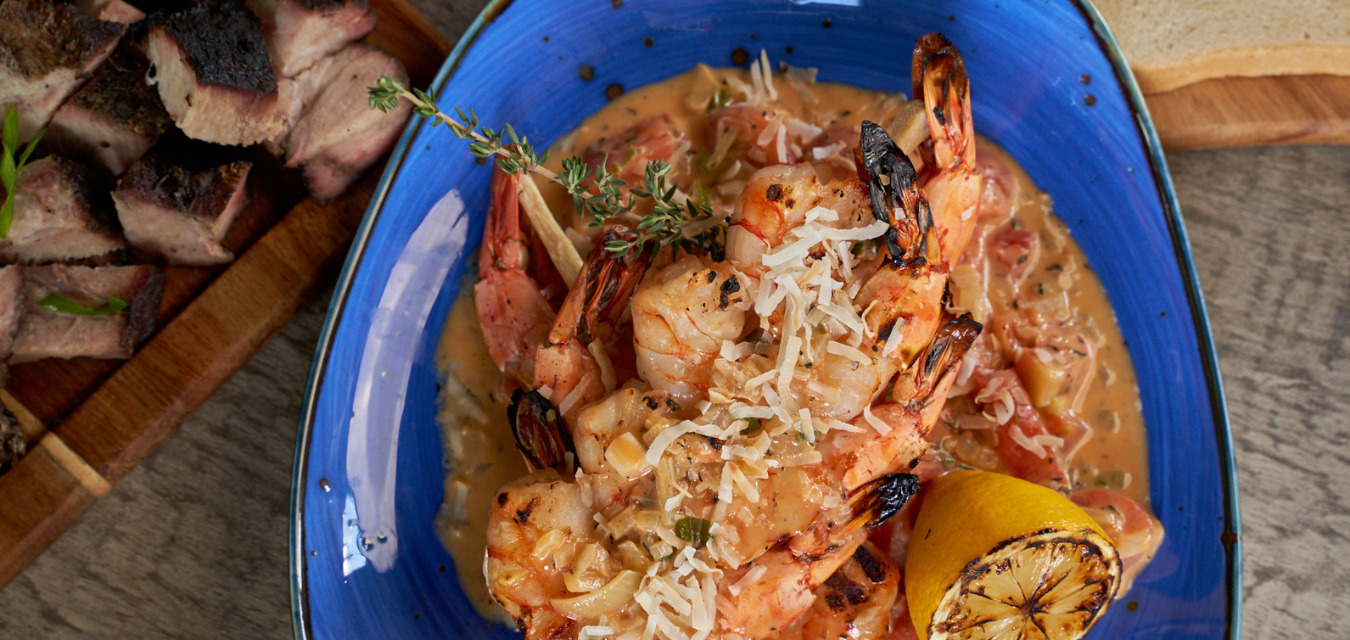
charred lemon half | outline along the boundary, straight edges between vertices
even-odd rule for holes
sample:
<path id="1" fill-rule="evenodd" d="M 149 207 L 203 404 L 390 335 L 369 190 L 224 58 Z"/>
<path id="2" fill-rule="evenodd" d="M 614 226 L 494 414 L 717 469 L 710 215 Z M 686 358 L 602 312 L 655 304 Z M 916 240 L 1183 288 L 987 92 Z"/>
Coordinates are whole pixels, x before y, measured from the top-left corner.
<path id="1" fill-rule="evenodd" d="M 913 624 L 921 640 L 1070 640 L 1082 637 L 1105 610 L 1119 587 L 1122 573 L 1120 557 L 1111 540 L 1087 514 L 1057 491 L 1006 475 L 977 471 L 957 471 L 933 480 L 925 493 L 907 553 L 905 586 Z"/>

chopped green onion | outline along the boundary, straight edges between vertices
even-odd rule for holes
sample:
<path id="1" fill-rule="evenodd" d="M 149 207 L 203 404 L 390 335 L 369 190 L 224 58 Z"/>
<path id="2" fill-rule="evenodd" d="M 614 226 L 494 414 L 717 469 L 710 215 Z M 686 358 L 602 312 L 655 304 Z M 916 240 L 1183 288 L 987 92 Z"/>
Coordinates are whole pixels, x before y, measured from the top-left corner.
<path id="1" fill-rule="evenodd" d="M 117 296 L 110 297 L 101 305 L 95 308 L 90 308 L 77 304 L 62 296 L 53 294 L 45 297 L 36 303 L 39 306 L 55 312 L 77 315 L 88 316 L 113 315 L 127 308 L 128 303 Z"/>
<path id="2" fill-rule="evenodd" d="M 691 543 L 698 548 L 702 548 L 710 537 L 711 522 L 700 518 L 690 516 L 682 518 L 676 522 L 674 531 L 677 537 Z"/>
<path id="3" fill-rule="evenodd" d="M 39 131 L 27 145 L 16 160 L 15 155 L 19 146 L 19 123 L 17 110 L 13 104 L 6 106 L 3 127 L 3 136 L 0 136 L 0 184 L 5 188 L 5 198 L 0 207 L 0 239 L 7 238 L 12 225 L 13 215 L 13 201 L 16 190 L 18 173 L 23 167 L 44 135 L 46 130 Z"/>

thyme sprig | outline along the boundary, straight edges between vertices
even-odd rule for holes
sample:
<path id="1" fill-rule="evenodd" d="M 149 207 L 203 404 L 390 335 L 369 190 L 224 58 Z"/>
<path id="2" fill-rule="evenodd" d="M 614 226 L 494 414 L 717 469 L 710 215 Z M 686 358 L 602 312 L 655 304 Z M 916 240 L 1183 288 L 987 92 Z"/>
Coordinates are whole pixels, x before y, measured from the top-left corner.
<path id="1" fill-rule="evenodd" d="M 23 167 L 46 132 L 46 129 L 40 130 L 16 158 L 15 155 L 19 147 L 19 126 L 17 107 L 11 104 L 6 106 L 3 124 L 3 134 L 0 138 L 0 182 L 5 190 L 5 198 L 0 207 L 0 239 L 7 238 L 13 221 L 14 198 L 16 190 L 18 173 Z"/>
<path id="2" fill-rule="evenodd" d="M 468 150 L 477 157 L 485 159 L 495 156 L 497 165 L 508 174 L 531 171 L 563 187 L 572 198 L 576 212 L 595 227 L 617 219 L 630 224 L 632 229 L 605 243 L 606 250 L 617 255 L 629 255 L 649 247 L 671 246 L 688 251 L 699 249 L 719 257 L 723 250 L 725 229 L 705 223 L 713 218 L 708 198 L 676 200 L 679 190 L 666 182 L 672 166 L 663 160 L 653 160 L 646 166 L 643 184 L 629 189 L 626 198 L 622 189 L 630 185 L 609 170 L 607 157 L 592 168 L 581 158 L 571 157 L 563 159 L 561 175 L 543 166 L 550 154 L 537 155 L 526 137 L 518 134 L 509 123 L 496 130 L 482 125 L 472 107 L 467 114 L 456 108 L 454 118 L 436 107 L 434 94 L 414 88 L 388 76 L 382 76 L 376 84 L 368 88 L 370 108 L 388 112 L 396 109 L 401 99 L 409 101 L 415 114 L 431 119 L 431 126 L 446 125 L 456 137 L 471 141 Z M 643 215 L 636 213 L 639 200 L 651 200 L 652 213 Z M 685 234 L 685 227 L 693 222 L 703 222 L 701 231 Z"/>

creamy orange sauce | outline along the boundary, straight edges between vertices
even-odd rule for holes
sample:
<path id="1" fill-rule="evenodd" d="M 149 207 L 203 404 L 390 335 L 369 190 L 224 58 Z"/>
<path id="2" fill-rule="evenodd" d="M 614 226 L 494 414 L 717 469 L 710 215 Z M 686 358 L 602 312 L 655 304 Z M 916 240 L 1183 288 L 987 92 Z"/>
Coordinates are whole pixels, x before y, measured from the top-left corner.
<path id="1" fill-rule="evenodd" d="M 487 348 L 473 302 L 471 282 L 466 282 L 446 321 L 437 350 L 437 363 L 443 379 L 438 418 L 442 428 L 446 467 L 445 498 L 436 521 L 439 536 L 453 558 L 461 587 L 477 611 L 486 617 L 505 623 L 511 621 L 489 596 L 482 569 L 490 502 L 499 487 L 528 473 L 506 421 L 506 399 L 497 394 L 499 374 Z"/>
<path id="2" fill-rule="evenodd" d="M 1121 491 L 1142 504 L 1147 504 L 1146 446 L 1134 372 L 1104 291 L 1064 226 L 1051 214 L 1049 199 L 1013 164 L 1019 194 L 1014 215 L 1015 225 L 1037 232 L 1042 247 L 1036 267 L 1016 292 L 993 285 L 990 296 L 994 312 L 1016 303 L 1051 306 L 1057 296 L 1067 302 L 1066 311 L 1097 345 L 1096 373 L 1077 413 L 1093 427 L 1092 435 L 1074 459 L 1075 478 L 1084 488 L 1105 487 Z M 437 359 L 446 380 L 440 404 L 447 464 L 446 497 L 438 522 L 441 538 L 454 558 L 462 587 L 481 614 L 506 622 L 506 614 L 487 595 L 482 571 L 489 503 L 498 487 L 526 473 L 505 418 L 506 398 L 500 397 L 500 376 L 490 358 L 474 311 L 470 275 L 444 326 Z M 552 155 L 555 170 L 561 157 L 576 155 L 651 116 L 667 114 L 685 131 L 701 132 L 706 125 L 706 104 L 724 72 L 746 77 L 745 71 L 699 69 L 620 96 L 558 143 Z M 777 81 L 780 102 L 798 113 L 812 114 L 812 120 L 843 126 L 858 125 L 864 119 L 887 123 L 900 109 L 903 101 L 891 95 L 835 84 L 805 84 L 781 77 Z M 694 180 L 707 181 L 712 174 L 699 165 L 711 142 L 694 133 L 682 167 L 689 179 L 679 186 L 687 189 Z M 554 213 L 571 212 L 572 201 L 559 187 L 539 184 Z M 713 191 L 714 208 L 724 213 L 738 194 Z M 990 447 L 986 434 L 973 436 L 978 447 Z M 952 453 L 958 442 L 939 442 L 939 449 Z M 949 430 L 938 430 L 937 439 L 953 435 Z M 579 238 L 583 224 L 572 222 Z M 981 149 L 994 147 L 981 140 Z"/>
<path id="3" fill-rule="evenodd" d="M 1012 222 L 1013 227 L 1036 232 L 1040 242 L 1039 255 L 1025 280 L 1017 288 L 996 277 L 986 284 L 993 314 L 1026 305 L 1068 315 L 1072 324 L 1082 330 L 1087 340 L 1095 346 L 1095 371 L 1076 414 L 1092 427 L 1091 435 L 1073 458 L 1073 490 L 1104 488 L 1118 491 L 1143 505 L 1148 505 L 1147 452 L 1143 419 L 1135 373 L 1113 311 L 1098 278 L 1088 265 L 1084 254 L 1061 221 L 1052 214 L 1052 202 L 1002 150 L 982 139 L 980 152 L 991 151 L 1007 161 L 1017 186 Z M 957 444 L 940 442 L 945 436 L 940 424 L 931 438 L 950 452 Z M 985 448 L 992 448 L 992 432 L 975 433 Z M 979 340 L 994 340 L 989 326 Z M 996 465 L 992 469 L 1008 472 L 1006 466 Z"/>

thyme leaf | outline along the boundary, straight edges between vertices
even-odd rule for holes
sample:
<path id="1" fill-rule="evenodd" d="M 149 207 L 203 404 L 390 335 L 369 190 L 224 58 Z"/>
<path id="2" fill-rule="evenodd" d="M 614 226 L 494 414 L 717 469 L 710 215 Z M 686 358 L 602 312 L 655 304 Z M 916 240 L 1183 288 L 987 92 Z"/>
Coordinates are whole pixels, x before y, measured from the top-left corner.
<path id="1" fill-rule="evenodd" d="M 456 107 L 454 118 L 437 108 L 434 93 L 411 88 L 388 76 L 382 76 L 376 84 L 368 88 L 370 108 L 388 112 L 397 108 L 401 99 L 409 101 L 415 114 L 431 119 L 431 126 L 445 125 L 456 137 L 470 141 L 468 150 L 478 158 L 496 157 L 496 164 L 507 173 L 533 172 L 563 187 L 571 197 L 577 214 L 595 227 L 616 220 L 629 226 L 630 230 L 606 242 L 605 250 L 617 255 L 630 255 L 650 245 L 688 251 L 704 251 L 719 261 L 724 255 L 726 228 L 712 219 L 712 209 L 706 188 L 700 192 L 697 199 L 687 197 L 677 203 L 678 190 L 666 181 L 672 165 L 659 159 L 647 163 L 642 184 L 629 189 L 626 198 L 622 188 L 630 186 L 608 169 L 608 156 L 592 168 L 577 156 L 563 159 L 560 174 L 541 166 L 548 161 L 548 151 L 539 157 L 525 136 L 519 135 L 509 123 L 498 129 L 483 126 L 472 107 L 467 114 Z M 639 199 L 652 202 L 652 213 L 640 216 L 635 212 Z"/>

